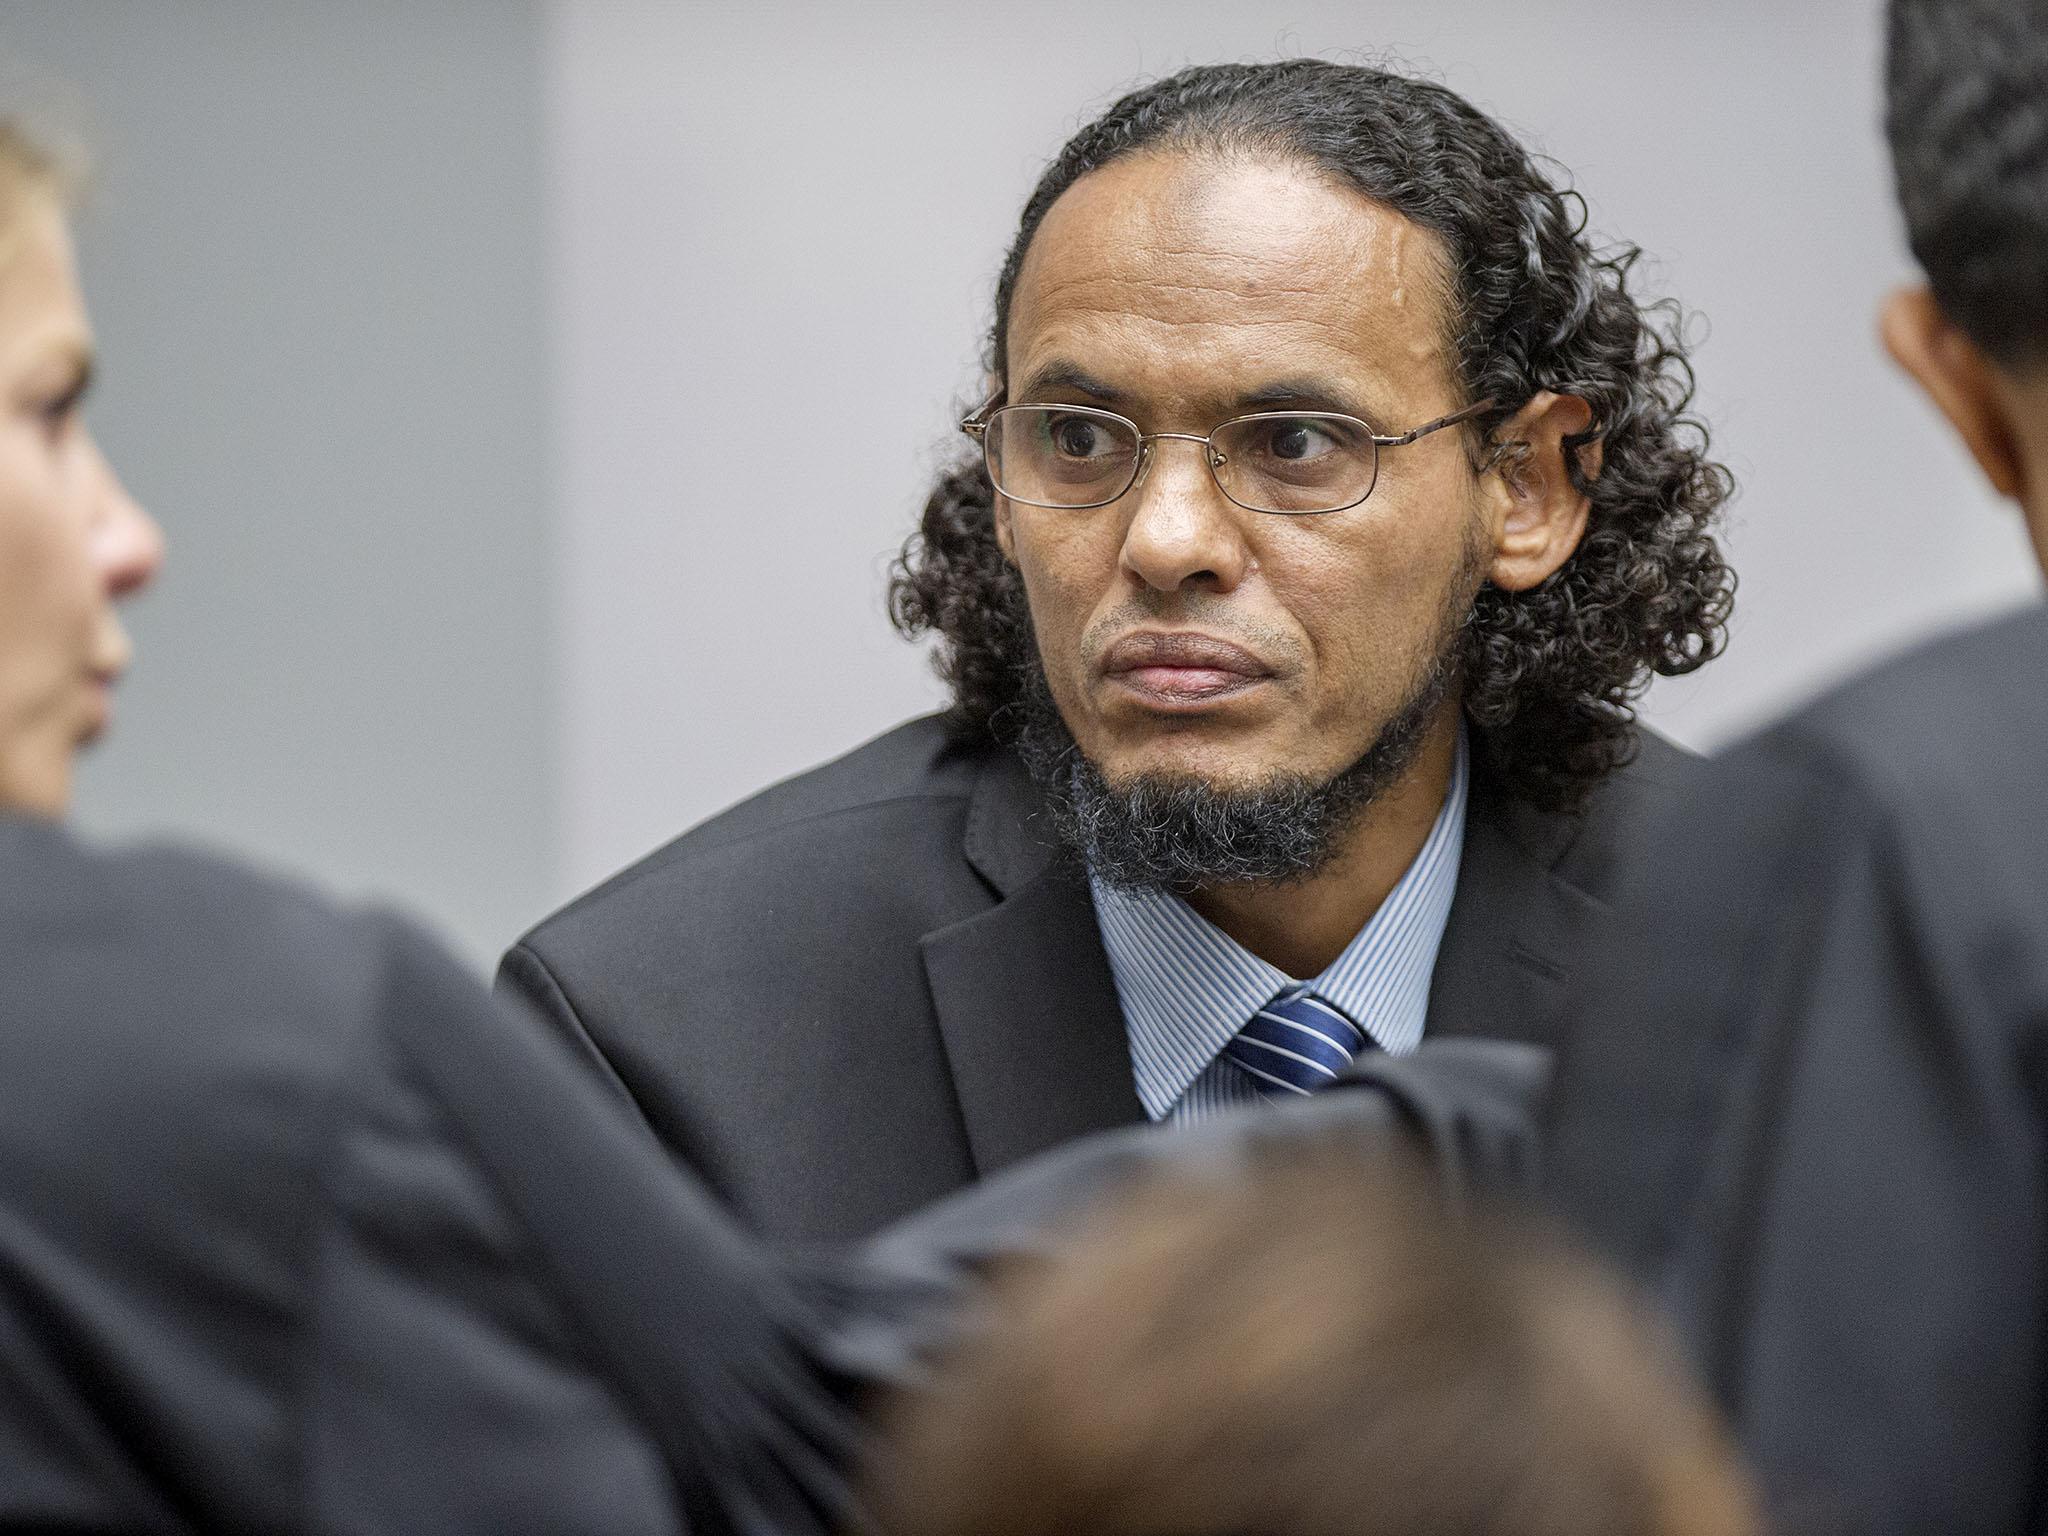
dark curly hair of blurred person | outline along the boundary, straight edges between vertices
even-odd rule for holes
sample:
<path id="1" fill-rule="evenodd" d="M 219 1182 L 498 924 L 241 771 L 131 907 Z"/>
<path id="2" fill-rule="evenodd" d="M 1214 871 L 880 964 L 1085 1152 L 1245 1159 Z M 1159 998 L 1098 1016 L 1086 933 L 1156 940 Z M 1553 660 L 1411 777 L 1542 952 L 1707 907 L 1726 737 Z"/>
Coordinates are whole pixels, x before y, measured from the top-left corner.
<path id="1" fill-rule="evenodd" d="M 1893 0 L 1889 13 L 1886 122 L 1897 188 L 1911 246 L 1942 312 L 1992 358 L 2010 368 L 2048 364 L 2048 32 L 2041 24 L 2037 0 Z"/>
<path id="2" fill-rule="evenodd" d="M 1567 440 L 1572 482 L 1591 502 L 1587 530 L 1574 556 L 1543 584 L 1519 594 L 1484 585 L 1466 622 L 1460 660 L 1464 710 L 1488 765 L 1515 795 L 1547 809 L 1569 809 L 1636 750 L 1633 703 L 1653 675 L 1689 673 L 1721 651 L 1735 580 L 1712 533 L 1733 481 L 1710 457 L 1707 428 L 1688 413 L 1694 384 L 1677 303 L 1641 301 L 1630 289 L 1637 248 L 1596 249 L 1584 235 L 1584 202 L 1552 181 L 1502 128 L 1445 87 L 1381 70 L 1314 60 L 1190 68 L 1126 95 L 1069 141 L 1033 190 L 998 281 L 986 362 L 992 378 L 1005 376 L 1007 322 L 1020 269 L 1039 225 L 1056 199 L 1088 172 L 1141 149 L 1248 151 L 1299 160 L 1335 176 L 1444 240 L 1455 281 L 1454 346 L 1468 397 L 1499 404 L 1466 430 L 1475 465 L 1513 473 L 1518 444 L 1495 441 L 1493 431 L 1539 390 L 1580 397 L 1593 409 L 1589 430 Z M 938 635 L 937 668 L 953 690 L 956 725 L 1001 740 L 1013 740 L 1037 658 L 1023 585 L 997 546 L 991 484 L 979 459 L 943 472 L 891 574 L 890 614 L 902 633 Z"/>

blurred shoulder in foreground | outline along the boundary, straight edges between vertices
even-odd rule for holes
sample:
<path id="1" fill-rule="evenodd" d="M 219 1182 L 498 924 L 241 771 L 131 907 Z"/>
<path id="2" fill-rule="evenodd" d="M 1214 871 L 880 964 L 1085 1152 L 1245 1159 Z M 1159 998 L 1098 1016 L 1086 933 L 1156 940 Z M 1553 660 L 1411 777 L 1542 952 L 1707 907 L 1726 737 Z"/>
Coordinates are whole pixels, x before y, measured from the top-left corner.
<path id="1" fill-rule="evenodd" d="M 571 1188 L 577 1159 L 612 1131 L 609 1096 L 540 1026 L 508 1014 L 423 935 L 386 915 L 342 913 L 291 887 L 183 852 L 93 853 L 52 822 L 0 814 L 0 999 L 5 999 L 5 1065 L 0 1090 L 0 1526 L 176 1531 L 510 1529 L 541 1513 L 558 1528 L 659 1532 L 678 1528 L 673 1481 L 645 1412 L 612 1387 L 562 1303 L 563 1274 L 534 1261 L 546 1208 L 507 1184 L 544 1113 L 561 1121 L 546 1158 Z M 578 1195 L 594 1223 L 610 1194 Z"/>
<path id="2" fill-rule="evenodd" d="M 2032 608 L 1933 644 L 1853 682 L 1731 755 L 1692 806 L 1666 816 L 1645 846 L 1627 919 L 1596 985 L 1581 989 L 1573 1051 L 1561 1067 L 1548 1144 L 1558 1199 L 1600 1249 L 1663 1293 L 1774 1501 L 1788 1515 L 1866 1531 L 2021 1529 L 2036 1506 L 2048 1310 L 2048 1116 L 2048 813 L 2047 610 Z"/>

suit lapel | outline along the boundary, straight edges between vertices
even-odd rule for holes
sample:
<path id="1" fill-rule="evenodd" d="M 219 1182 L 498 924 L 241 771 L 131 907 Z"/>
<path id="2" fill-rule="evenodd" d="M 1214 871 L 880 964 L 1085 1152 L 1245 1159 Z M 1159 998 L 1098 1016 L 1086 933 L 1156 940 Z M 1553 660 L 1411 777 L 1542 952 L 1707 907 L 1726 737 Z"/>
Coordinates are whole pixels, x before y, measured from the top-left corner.
<path id="1" fill-rule="evenodd" d="M 976 1171 L 981 1177 L 1041 1150 L 1090 1132 L 1141 1121 L 1123 1018 L 1085 881 L 1059 853 L 1035 789 L 1015 758 L 1004 752 L 983 767 L 970 802 L 964 846 L 968 860 L 999 897 L 994 908 L 923 936 L 925 967 Z"/>
<path id="2" fill-rule="evenodd" d="M 992 909 L 923 936 L 924 962 L 970 1146 L 980 1176 L 1081 1134 L 1140 1121 L 1125 1025 L 1084 879 L 1059 853 L 1037 792 L 1013 755 L 993 753 L 975 781 L 964 838 L 966 857 L 999 898 Z M 1539 812 L 1501 790 L 1476 763 L 1461 868 L 1431 987 L 1428 1029 L 1432 1035 L 1507 1038 L 1553 1047 L 1561 1043 L 1569 963 L 1604 907 L 1557 871 L 1578 833 L 1577 819 Z"/>
<path id="3" fill-rule="evenodd" d="M 1554 1048 L 1562 1043 L 1568 967 L 1584 942 L 1587 925 L 1606 911 L 1603 905 L 1557 872 L 1577 833 L 1579 823 L 1572 817 L 1542 813 L 1509 795 L 1476 763 L 1458 881 L 1431 986 L 1427 1031 L 1433 1036 L 1475 1035 L 1516 1040 Z"/>

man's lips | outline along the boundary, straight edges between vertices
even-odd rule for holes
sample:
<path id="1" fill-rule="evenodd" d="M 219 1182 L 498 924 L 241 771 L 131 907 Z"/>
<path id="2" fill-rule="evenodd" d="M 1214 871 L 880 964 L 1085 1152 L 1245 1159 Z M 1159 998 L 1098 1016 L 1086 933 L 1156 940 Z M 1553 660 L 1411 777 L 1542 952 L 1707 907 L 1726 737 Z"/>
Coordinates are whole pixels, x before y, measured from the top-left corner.
<path id="1" fill-rule="evenodd" d="M 1126 635 L 1110 647 L 1103 658 L 1102 671 L 1111 680 L 1162 703 L 1196 703 L 1245 690 L 1274 676 L 1271 668 L 1245 649 L 1211 635 L 1181 632 Z"/>

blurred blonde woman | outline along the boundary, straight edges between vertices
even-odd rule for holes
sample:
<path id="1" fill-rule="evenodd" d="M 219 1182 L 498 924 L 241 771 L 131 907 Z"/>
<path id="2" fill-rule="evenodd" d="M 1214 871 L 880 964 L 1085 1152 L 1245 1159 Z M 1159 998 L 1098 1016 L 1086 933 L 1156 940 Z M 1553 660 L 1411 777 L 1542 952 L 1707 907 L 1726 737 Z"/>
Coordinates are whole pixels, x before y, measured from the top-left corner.
<path id="1" fill-rule="evenodd" d="M 496 1010 L 479 986 L 425 938 L 387 916 L 337 913 L 307 894 L 190 853 L 89 851 L 64 828 L 78 753 L 108 727 L 113 689 L 131 660 L 116 605 L 153 579 L 163 559 L 163 538 L 102 457 L 82 419 L 94 348 L 73 259 L 65 166 L 16 125 L 0 122 L 0 1529 L 146 1532 L 679 1530 L 678 1485 L 643 1411 L 610 1388 L 531 1259 L 532 1237 L 490 1178 L 546 1111 L 561 1121 L 548 1153 L 608 1173 L 614 1200 L 642 1173 L 664 1194 L 675 1176 L 649 1159 L 620 1112 L 535 1023 Z M 483 1091 L 500 1114 L 471 1134 L 450 1087 Z"/>
<path id="2" fill-rule="evenodd" d="M 132 648 L 114 610 L 118 600 L 148 584 L 163 560 L 163 542 L 157 527 L 124 489 L 91 438 L 81 413 L 93 366 L 92 336 L 79 288 L 66 216 L 68 181 L 59 162 L 16 127 L 0 122 L 0 807 L 54 818 L 70 804 L 75 756 L 109 724 L 112 691 L 129 663 Z"/>

